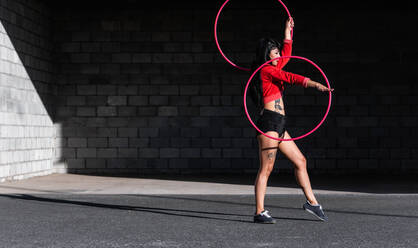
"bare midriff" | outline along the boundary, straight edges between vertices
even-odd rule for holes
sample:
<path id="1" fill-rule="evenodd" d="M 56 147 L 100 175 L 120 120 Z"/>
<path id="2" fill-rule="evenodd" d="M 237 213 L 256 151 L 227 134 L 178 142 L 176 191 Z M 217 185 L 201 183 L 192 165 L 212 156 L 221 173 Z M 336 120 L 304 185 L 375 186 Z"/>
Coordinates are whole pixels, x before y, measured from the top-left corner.
<path id="1" fill-rule="evenodd" d="M 285 115 L 284 107 L 284 103 L 282 97 L 279 98 L 271 101 L 264 104 L 264 109 L 266 109 L 279 113 L 283 115 Z"/>

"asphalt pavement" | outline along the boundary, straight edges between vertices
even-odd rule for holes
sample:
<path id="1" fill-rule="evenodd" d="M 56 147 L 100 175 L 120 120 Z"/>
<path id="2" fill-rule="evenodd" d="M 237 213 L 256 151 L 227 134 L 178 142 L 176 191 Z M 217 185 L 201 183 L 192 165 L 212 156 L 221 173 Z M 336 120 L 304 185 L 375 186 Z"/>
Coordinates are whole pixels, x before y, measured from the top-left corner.
<path id="1" fill-rule="evenodd" d="M 253 176 L 210 175 L 188 176 L 151 175 L 142 177 L 91 176 L 87 175 L 53 174 L 19 181 L 0 183 L 0 247 L 187 247 L 364 247 L 418 247 L 418 186 L 413 177 L 401 176 L 380 177 L 358 176 L 354 178 L 347 177 L 311 176 L 311 182 L 315 195 L 329 218 L 327 222 L 322 222 L 301 208 L 306 199 L 291 175 L 274 175 L 270 177 L 264 206 L 276 220 L 277 224 L 256 224 L 252 222 L 255 205 Z"/>

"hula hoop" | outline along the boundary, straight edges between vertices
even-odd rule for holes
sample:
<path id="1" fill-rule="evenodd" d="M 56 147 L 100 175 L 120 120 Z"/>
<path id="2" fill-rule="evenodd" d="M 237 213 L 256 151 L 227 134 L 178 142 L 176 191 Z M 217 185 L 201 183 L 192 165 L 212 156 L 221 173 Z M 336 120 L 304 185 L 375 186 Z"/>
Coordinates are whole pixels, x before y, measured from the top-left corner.
<path id="1" fill-rule="evenodd" d="M 323 123 L 327 116 L 330 108 L 331 102 L 331 91 L 327 92 L 329 93 L 329 97 L 328 106 L 326 112 L 324 116 L 317 126 L 309 132 L 303 135 L 293 138 L 288 139 L 284 139 L 276 138 L 266 134 L 259 129 L 258 128 L 253 122 L 248 113 L 247 107 L 246 104 L 246 97 L 247 91 L 249 84 L 256 73 L 265 65 L 275 60 L 277 60 L 285 58 L 294 58 L 303 60 L 308 62 L 318 69 L 324 78 L 327 84 L 329 89 L 331 88 L 328 80 L 325 74 L 320 67 L 310 60 L 306 58 L 298 56 L 282 56 L 268 61 L 263 64 L 255 70 L 249 79 L 246 85 L 244 93 L 244 99 L 243 99 L 245 111 L 248 119 L 253 126 L 257 131 L 270 138 L 277 140 L 286 141 L 297 140 L 307 136 L 314 132 L 319 126 Z"/>
<path id="2" fill-rule="evenodd" d="M 245 68 L 237 65 L 227 58 L 220 47 L 217 36 L 217 27 L 218 19 L 222 10 L 224 7 L 229 1 L 230 0 L 226 0 L 221 7 L 218 12 L 215 20 L 214 29 L 214 35 L 216 44 L 219 51 L 225 60 L 233 66 L 239 69 L 247 71 L 251 71 L 250 70 L 249 68 Z M 284 3 L 280 0 L 278 0 L 282 5 L 286 11 L 288 15 L 289 19 L 291 17 L 290 13 L 288 9 Z M 291 36 L 293 40 L 293 28 L 291 31 Z"/>

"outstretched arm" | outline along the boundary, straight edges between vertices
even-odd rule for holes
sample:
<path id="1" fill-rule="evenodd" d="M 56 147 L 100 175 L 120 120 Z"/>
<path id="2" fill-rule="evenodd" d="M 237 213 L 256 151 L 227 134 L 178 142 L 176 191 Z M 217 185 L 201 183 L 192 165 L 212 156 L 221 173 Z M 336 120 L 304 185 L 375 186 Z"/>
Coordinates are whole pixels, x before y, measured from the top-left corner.
<path id="1" fill-rule="evenodd" d="M 335 89 L 333 88 L 329 89 L 329 88 L 323 85 L 322 84 L 315 81 L 313 81 L 309 79 L 307 81 L 307 87 L 314 87 L 320 91 L 332 91 Z"/>
<path id="2" fill-rule="evenodd" d="M 271 77 L 276 81 L 282 81 L 286 82 L 290 84 L 298 84 L 306 88 L 308 87 L 307 83 L 309 79 L 309 78 L 303 76 L 298 74 L 288 72 L 272 67 L 267 67 L 265 70 L 266 73 L 270 74 Z"/>
<path id="3" fill-rule="evenodd" d="M 273 79 L 278 80 L 284 81 L 290 84 L 297 84 L 303 86 L 304 88 L 313 87 L 314 87 L 320 91 L 332 91 L 335 89 L 330 89 L 327 87 L 319 83 L 301 75 L 284 71 L 273 67 L 266 67 L 263 72 L 270 74 Z"/>

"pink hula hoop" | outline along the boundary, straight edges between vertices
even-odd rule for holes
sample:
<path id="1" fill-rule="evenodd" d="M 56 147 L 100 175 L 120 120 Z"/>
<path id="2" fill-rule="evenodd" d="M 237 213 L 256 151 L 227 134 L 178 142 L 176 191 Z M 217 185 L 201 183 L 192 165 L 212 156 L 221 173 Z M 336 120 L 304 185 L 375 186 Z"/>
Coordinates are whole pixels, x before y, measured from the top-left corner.
<path id="1" fill-rule="evenodd" d="M 214 35 L 216 44 L 219 51 L 225 60 L 233 66 L 239 69 L 247 71 L 251 71 L 250 70 L 249 68 L 245 68 L 237 65 L 227 58 L 224 53 L 223 53 L 218 41 L 217 34 L 217 27 L 218 19 L 222 10 L 224 7 L 229 1 L 230 0 L 226 0 L 220 8 L 218 12 L 215 20 L 214 29 Z M 290 13 L 288 9 L 284 3 L 280 0 L 278 0 L 287 12 L 289 18 L 291 17 Z M 292 28 L 291 34 L 292 40 L 293 38 L 293 30 Z"/>
<path id="2" fill-rule="evenodd" d="M 328 106 L 325 115 L 316 127 L 307 133 L 303 135 L 294 138 L 288 139 L 284 139 L 276 138 L 266 134 L 259 129 L 253 122 L 249 115 L 247 108 L 246 101 L 246 97 L 247 91 L 249 84 L 256 73 L 265 65 L 275 60 L 277 60 L 285 58 L 295 58 L 300 59 L 306 61 L 310 63 L 316 68 L 318 69 L 324 78 L 327 84 L 329 89 L 331 88 L 328 80 L 325 74 L 320 67 L 310 60 L 306 58 L 298 56 L 283 56 L 268 61 L 263 64 L 254 71 L 248 81 L 245 88 L 243 103 L 244 101 L 244 106 L 247 117 L 252 125 L 254 126 L 257 131 L 270 138 L 277 140 L 286 141 L 297 140 L 307 136 L 314 132 L 319 126 L 323 123 L 327 116 L 330 108 L 331 102 L 331 91 L 327 92 L 329 93 L 329 97 Z"/>

